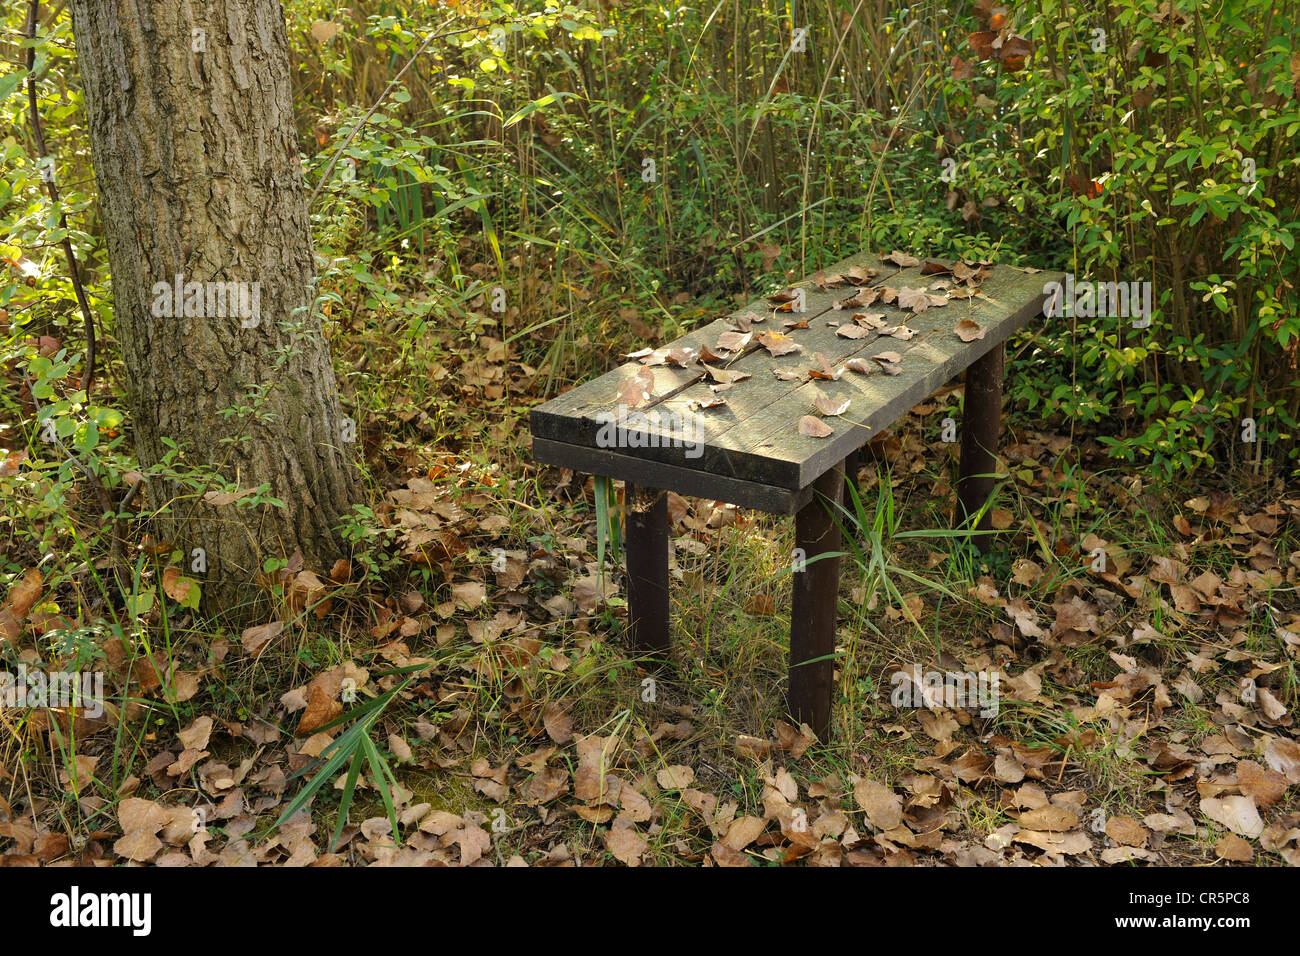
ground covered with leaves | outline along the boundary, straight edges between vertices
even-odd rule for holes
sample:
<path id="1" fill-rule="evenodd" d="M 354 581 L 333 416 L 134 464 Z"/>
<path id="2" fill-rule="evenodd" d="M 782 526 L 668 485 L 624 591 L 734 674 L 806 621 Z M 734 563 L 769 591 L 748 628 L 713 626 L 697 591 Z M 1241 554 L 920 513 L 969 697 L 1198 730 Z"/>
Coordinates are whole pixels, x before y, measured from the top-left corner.
<path id="1" fill-rule="evenodd" d="M 533 402 L 541 380 L 497 341 L 479 339 L 474 348 L 446 353 L 447 405 L 434 410 L 442 428 L 507 402 L 521 411 L 491 431 L 501 442 L 489 455 L 434 451 L 422 436 L 432 418 L 393 407 L 370 451 L 376 471 L 390 475 L 367 550 L 325 572 L 288 564 L 273 583 L 279 612 L 237 634 L 215 631 L 185 608 L 184 580 L 158 570 L 159 605 L 146 616 L 154 644 L 99 640 L 110 705 L 99 719 L 47 710 L 23 721 L 7 710 L 0 831 L 5 864 L 138 862 L 159 865 L 484 865 L 699 864 L 932 865 L 1300 862 L 1300 750 L 1294 726 L 1300 608 L 1295 599 L 1300 498 L 1275 481 L 1242 472 L 1229 487 L 1153 488 L 1109 469 L 1093 441 L 1014 424 L 1004 443 L 1006 477 L 993 518 L 1000 540 L 984 560 L 938 529 L 947 527 L 956 453 L 936 436 L 961 387 L 942 389 L 874 443 L 858 479 L 867 528 L 857 528 L 842 582 L 834 741 L 824 745 L 783 717 L 791 532 L 783 522 L 722 503 L 670 497 L 675 661 L 664 670 L 627 656 L 621 574 L 611 558 L 598 565 L 592 480 L 530 463 L 518 415 Z M 39 636 L 59 624 L 35 570 L 9 591 L 4 632 L 32 667 L 41 663 Z M 928 679 L 933 674 L 997 673 L 1001 695 L 994 714 Z"/>

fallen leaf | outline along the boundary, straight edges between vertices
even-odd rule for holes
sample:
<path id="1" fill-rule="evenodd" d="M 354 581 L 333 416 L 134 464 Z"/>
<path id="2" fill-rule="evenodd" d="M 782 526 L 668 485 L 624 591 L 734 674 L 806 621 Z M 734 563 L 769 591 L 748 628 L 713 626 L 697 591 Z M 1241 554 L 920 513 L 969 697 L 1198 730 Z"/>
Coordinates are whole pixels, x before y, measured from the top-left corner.
<path id="1" fill-rule="evenodd" d="M 466 581 L 453 584 L 451 590 L 455 601 L 457 605 L 467 610 L 473 610 L 486 601 L 486 588 L 484 582 L 472 581 Z"/>
<path id="2" fill-rule="evenodd" d="M 342 29 L 342 25 L 333 21 L 327 21 L 317 20 L 312 23 L 310 30 L 311 34 L 316 41 L 322 44 L 327 43 Z"/>
<path id="3" fill-rule="evenodd" d="M 725 331 L 721 334 L 717 341 L 718 349 L 729 352 L 735 352 L 742 351 L 754 337 L 752 332 Z M 786 338 L 779 333 L 764 333 L 764 335 L 775 335 Z M 762 342 L 763 338 L 761 335 L 758 341 Z"/>
<path id="4" fill-rule="evenodd" d="M 547 703 L 543 709 L 542 717 L 544 726 L 547 733 L 555 743 L 563 745 L 568 743 L 573 738 L 573 720 L 565 706 L 560 702 L 551 701 Z"/>
<path id="5" fill-rule="evenodd" d="M 833 434 L 833 429 L 822 420 L 812 415 L 805 415 L 799 420 L 798 429 L 800 434 L 811 437 L 824 438 Z"/>
<path id="6" fill-rule="evenodd" d="M 657 771 L 656 780 L 661 788 L 667 790 L 680 790 L 688 788 L 694 782 L 695 776 L 693 769 L 685 765 L 673 765 Z"/>
<path id="7" fill-rule="evenodd" d="M 208 745 L 213 725 L 212 717 L 202 716 L 197 718 L 187 727 L 178 732 L 178 738 L 185 749 L 201 750 Z"/>
<path id="8" fill-rule="evenodd" d="M 1283 774 L 1264 768 L 1254 761 L 1242 760 L 1237 763 L 1237 784 L 1242 794 L 1253 797 L 1258 807 L 1267 808 L 1280 800 L 1289 786 L 1289 782 Z"/>
<path id="9" fill-rule="evenodd" d="M 902 268 L 917 266 L 921 264 L 921 260 L 915 257 L 897 250 L 893 250 L 887 255 L 882 257 L 882 261 L 894 264 Z"/>
<path id="10" fill-rule="evenodd" d="M 259 654 L 266 645 L 283 631 L 286 624 L 282 621 L 273 621 L 265 624 L 249 627 L 242 632 L 241 643 L 246 654 L 253 655 Z"/>
<path id="11" fill-rule="evenodd" d="M 637 866 L 641 861 L 641 855 L 646 852 L 646 840 L 631 822 L 621 818 L 615 820 L 604 840 L 604 846 L 618 862 L 630 866 Z"/>
<path id="12" fill-rule="evenodd" d="M 889 788 L 869 778 L 863 778 L 854 784 L 853 793 L 858 807 L 864 811 L 870 824 L 879 831 L 892 831 L 903 823 L 901 798 Z"/>
<path id="13" fill-rule="evenodd" d="M 1134 818 L 1126 816 L 1110 817 L 1106 822 L 1105 832 L 1112 840 L 1121 845 L 1137 847 L 1144 847 L 1150 833 L 1145 827 Z"/>
<path id="14" fill-rule="evenodd" d="M 1021 815 L 1018 821 L 1021 827 L 1030 830 L 1041 830 L 1053 832 L 1061 832 L 1071 830 L 1079 824 L 1078 816 L 1065 808 L 1054 806 L 1048 806 L 1026 812 Z"/>
<path id="15" fill-rule="evenodd" d="M 758 338 L 758 342 L 774 357 L 802 350 L 802 346 L 785 334 L 780 332 L 771 331 L 762 333 Z"/>
<path id="16" fill-rule="evenodd" d="M 643 367 L 636 372 L 623 379 L 618 385 L 617 396 L 620 402 L 629 407 L 638 407 L 650 399 L 654 386 L 654 374 L 649 368 Z"/>
<path id="17" fill-rule="evenodd" d="M 1223 797 L 1207 797 L 1202 799 L 1200 807 L 1203 814 L 1241 836 L 1253 839 L 1258 838 L 1264 829 L 1264 824 L 1259 814 L 1253 797 L 1244 795 L 1228 795 Z"/>
<path id="18" fill-rule="evenodd" d="M 1215 846 L 1215 853 L 1217 857 L 1233 862 L 1250 863 L 1253 859 L 1254 853 L 1250 843 L 1235 834 L 1229 834 L 1225 835 Z"/>
<path id="19" fill-rule="evenodd" d="M 738 851 L 744 850 L 751 843 L 758 838 L 766 827 L 766 821 L 760 818 L 752 816 L 741 816 L 731 822 L 721 842 L 732 849 Z"/>
<path id="20" fill-rule="evenodd" d="M 846 398 L 841 402 L 828 396 L 818 396 L 814 403 L 816 408 L 822 415 L 834 417 L 845 413 L 849 407 L 851 399 Z"/>

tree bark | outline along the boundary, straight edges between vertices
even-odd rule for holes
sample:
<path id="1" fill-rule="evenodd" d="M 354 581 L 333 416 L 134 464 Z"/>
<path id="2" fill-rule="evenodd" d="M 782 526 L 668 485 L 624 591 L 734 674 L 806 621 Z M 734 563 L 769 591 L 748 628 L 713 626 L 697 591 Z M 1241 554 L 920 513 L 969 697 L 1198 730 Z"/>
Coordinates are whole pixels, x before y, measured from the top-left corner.
<path id="1" fill-rule="evenodd" d="M 181 447 L 181 467 L 205 469 L 246 490 L 265 485 L 285 506 L 210 504 L 201 489 L 163 478 L 149 479 L 150 507 L 161 510 L 156 533 L 184 552 L 187 567 L 194 547 L 204 549 L 208 571 L 200 576 L 208 609 L 229 608 L 248 599 L 264 559 L 302 552 L 305 566 L 320 571 L 345 552 L 336 524 L 362 496 L 349 423 L 344 419 L 320 315 L 312 310 L 315 262 L 293 120 L 285 22 L 280 0 L 72 0 L 72 17 L 113 288 L 115 327 L 123 361 L 136 450 L 145 469 L 163 462 L 169 439 Z M 158 284 L 182 285 L 181 305 L 192 296 L 194 282 L 203 283 L 197 308 L 173 317 Z M 250 309 L 233 315 L 211 296 L 218 283 L 240 283 Z"/>

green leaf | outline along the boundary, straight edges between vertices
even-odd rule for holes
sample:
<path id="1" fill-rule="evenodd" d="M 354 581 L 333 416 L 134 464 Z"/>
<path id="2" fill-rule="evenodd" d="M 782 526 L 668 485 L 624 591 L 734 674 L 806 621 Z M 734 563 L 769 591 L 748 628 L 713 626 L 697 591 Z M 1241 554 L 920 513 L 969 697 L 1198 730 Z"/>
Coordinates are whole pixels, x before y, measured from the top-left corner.
<path id="1" fill-rule="evenodd" d="M 0 78 L 0 106 L 14 92 L 27 76 L 27 70 L 23 68 Z"/>

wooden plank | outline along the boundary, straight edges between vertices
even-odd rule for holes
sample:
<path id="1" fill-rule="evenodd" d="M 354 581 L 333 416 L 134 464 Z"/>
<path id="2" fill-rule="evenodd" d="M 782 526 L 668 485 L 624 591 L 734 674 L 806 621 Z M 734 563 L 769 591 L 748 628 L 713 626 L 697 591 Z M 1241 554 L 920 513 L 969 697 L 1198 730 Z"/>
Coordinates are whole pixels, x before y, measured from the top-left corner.
<path id="1" fill-rule="evenodd" d="M 805 369 L 814 364 L 811 355 L 821 351 L 837 367 L 849 358 L 866 358 L 888 350 L 902 354 L 904 372 L 877 389 L 884 372 L 875 371 L 867 375 L 846 371 L 839 381 L 782 382 L 771 377 L 770 367 L 783 361 L 765 355 L 748 357 L 735 365 L 755 376 L 726 392 L 730 405 L 697 413 L 694 422 L 713 415 L 712 424 L 697 426 L 695 438 L 704 435 L 705 445 L 697 465 L 714 472 L 761 480 L 780 487 L 801 488 L 867 441 L 940 384 L 950 378 L 1041 310 L 1043 275 L 1027 276 L 1013 269 L 996 272 L 984 284 L 987 293 L 967 303 L 960 300 L 917 314 L 874 304 L 867 311 L 885 312 L 885 322 L 904 324 L 918 333 L 909 341 L 875 335 L 857 339 L 843 339 L 824 326 L 804 332 L 806 347 L 791 367 Z M 798 435 L 798 418 L 814 412 L 813 403 L 819 395 L 853 400 L 847 418 L 828 422 L 841 433 L 826 440 Z M 984 339 L 963 344 L 951 330 L 961 318 L 970 318 L 986 330 Z M 679 418 L 688 415 L 687 403 L 704 395 L 696 385 L 663 404 Z M 952 350 L 914 351 L 936 341 L 951 341 Z M 916 275 L 903 277 L 900 283 L 930 281 Z M 852 312 L 834 314 L 848 322 Z M 775 384 L 762 384 L 763 375 Z"/>
<path id="2" fill-rule="evenodd" d="M 594 445 L 599 426 L 595 418 L 603 412 L 613 411 L 619 405 L 618 388 L 621 381 L 645 367 L 654 375 L 653 399 L 639 410 L 645 412 L 704 377 L 704 369 L 697 364 L 684 369 L 669 365 L 643 366 L 634 359 L 597 378 L 576 387 L 534 409 L 529 417 L 532 434 L 552 440 Z M 748 311 L 765 316 L 767 320 L 755 328 L 759 331 L 781 328 L 781 324 L 791 313 L 776 312 L 763 297 L 656 350 L 663 351 L 679 347 L 699 348 L 702 344 L 715 345 L 720 334 L 731 328 L 734 317 Z M 818 291 L 808 278 L 794 284 L 793 288 L 807 288 L 806 311 L 799 316 L 813 318 L 829 310 L 833 301 L 847 294 L 845 290 Z M 858 253 L 823 271 L 829 274 L 844 272 L 856 265 L 879 263 L 870 253 Z"/>
<path id="3" fill-rule="evenodd" d="M 784 487 L 803 487 L 895 421 L 898 417 L 1004 340 L 1042 310 L 1042 284 L 1055 276 L 1040 274 L 1016 277 L 996 291 L 998 297 L 955 313 L 953 307 L 925 311 L 907 324 L 923 333 L 889 350 L 901 353 L 903 373 L 894 377 L 875 372 L 865 375 L 846 371 L 838 382 L 818 381 L 806 383 L 733 431 L 712 441 L 718 444 L 739 444 L 766 456 L 772 464 L 769 482 Z M 845 421 L 826 420 L 837 432 L 824 440 L 798 434 L 798 418 L 809 413 L 818 394 L 838 400 L 852 399 Z M 964 344 L 951 329 L 963 317 L 970 317 L 985 329 L 985 338 Z M 887 338 L 869 344 L 862 354 L 878 354 Z M 1020 307 L 1005 311 L 1014 302 Z"/>
<path id="4" fill-rule="evenodd" d="M 772 394 L 782 385 L 786 391 L 798 383 L 779 383 L 770 372 L 772 357 L 757 344 L 725 366 L 728 370 L 746 370 L 753 376 L 726 393 L 729 401 L 740 403 L 739 413 L 729 406 L 693 411 L 689 400 L 713 397 L 701 367 L 693 383 L 676 384 L 665 394 L 660 394 L 657 377 L 656 400 L 628 413 L 635 415 L 671 413 L 672 428 L 642 423 L 639 429 L 654 437 L 652 446 L 635 448 L 638 456 L 761 483 L 771 483 L 766 456 L 720 452 L 708 447 L 711 437 L 722 432 L 770 402 Z M 580 396 L 585 401 L 568 409 L 562 419 L 553 416 L 555 400 L 534 411 L 531 421 L 533 434 L 544 438 L 597 447 L 615 442 L 620 449 L 629 450 L 627 441 L 618 435 L 603 434 L 599 416 L 615 413 L 617 402 L 595 405 L 589 393 Z M 853 285 L 823 292 L 813 289 L 807 296 L 807 309 L 803 314 L 767 312 L 772 317 L 755 331 L 780 330 L 788 319 L 807 319 L 811 328 L 790 333 L 799 341 L 806 341 L 818 324 L 829 318 L 848 322 L 851 312 L 833 312 L 832 303 L 854 293 Z M 829 275 L 846 272 L 854 266 L 864 265 L 882 271 L 873 284 L 898 281 L 905 271 L 884 263 L 872 254 L 860 253 L 822 271 Z M 827 349 L 838 355 L 850 340 L 830 336 L 831 340 L 800 353 L 781 357 L 781 363 L 810 362 L 812 352 Z M 615 394 L 624 372 L 602 376 L 600 390 L 606 396 Z M 680 447 L 683 434 L 694 443 L 704 443 L 702 458 L 686 455 Z M 808 288 L 809 278 L 795 285 Z M 630 365 L 626 374 L 633 374 L 638 366 Z M 716 334 L 705 342 L 716 345 Z M 726 319 L 721 330 L 730 327 Z"/>
<path id="5" fill-rule="evenodd" d="M 799 463 L 779 454 L 780 448 L 766 437 L 796 423 L 801 415 L 812 413 L 816 396 L 835 392 L 837 383 L 820 380 L 778 380 L 772 373 L 773 366 L 803 373 L 816 365 L 815 355 L 822 354 L 833 367 L 850 358 L 865 358 L 887 351 L 908 352 L 923 335 L 947 328 L 956 321 L 942 316 L 951 306 L 914 314 L 894 307 L 874 304 L 864 311 L 884 313 L 888 325 L 906 325 L 918 332 L 917 338 L 906 341 L 873 333 L 859 339 L 843 338 L 825 324 L 830 320 L 846 325 L 857 310 L 836 311 L 820 318 L 818 326 L 801 333 L 802 353 L 774 358 L 765 352 L 749 357 L 733 367 L 749 372 L 752 377 L 727 391 L 728 406 L 699 412 L 694 420 L 713 415 L 713 426 L 704 428 L 705 443 L 701 466 L 718 473 L 748 475 L 761 474 L 766 482 L 784 487 L 802 487 Z M 686 390 L 664 405 L 676 415 L 686 415 L 688 402 L 704 397 L 698 386 Z M 856 445 L 864 444 L 874 433 L 862 431 Z M 790 418 L 792 403 L 798 406 L 798 414 Z M 861 374 L 846 371 L 841 379 Z M 696 427 L 697 439 L 702 428 Z"/>
<path id="6" fill-rule="evenodd" d="M 749 485 L 796 490 L 806 488 L 815 478 L 894 421 L 900 415 L 1041 312 L 1043 284 L 1060 278 L 1060 273 L 1028 273 L 999 265 L 982 285 L 982 295 L 968 302 L 959 299 L 917 315 L 875 302 L 864 311 L 885 313 L 885 321 L 917 329 L 917 337 L 907 342 L 874 334 L 857 340 L 837 336 L 826 321 L 849 322 L 853 311 L 828 312 L 830 302 L 850 294 L 851 288 L 809 293 L 809 329 L 791 332 L 804 351 L 775 358 L 759 347 L 726 366 L 753 376 L 724 392 L 728 405 L 692 411 L 690 403 L 713 395 L 701 380 L 704 370 L 651 367 L 656 376 L 656 396 L 648 411 L 670 414 L 674 427 L 640 426 L 653 445 L 632 448 L 621 435 L 615 454 L 688 472 L 706 472 Z M 617 408 L 617 384 L 641 366 L 631 363 L 537 408 L 532 415 L 533 435 L 573 446 L 597 447 L 602 436 L 597 414 Z M 821 351 L 833 364 L 890 350 L 903 354 L 903 375 L 844 373 L 839 382 L 778 381 L 771 373 L 773 366 L 804 370 L 814 364 L 812 355 Z M 838 433 L 827 440 L 798 435 L 797 419 L 812 412 L 817 395 L 853 399 L 846 420 L 827 420 Z M 925 286 L 938 277 L 920 277 L 918 267 L 901 271 L 863 254 L 826 269 L 828 275 L 863 263 L 882 270 L 874 285 Z M 724 318 L 668 346 L 713 344 L 730 323 Z M 971 318 L 986 331 L 983 339 L 963 344 L 951 330 L 961 318 Z M 772 506 L 771 491 L 757 493 L 765 510 L 786 511 Z M 759 329 L 779 328 L 788 313 L 778 313 Z M 762 299 L 750 309 L 773 314 Z M 719 498 L 744 503 L 723 493 L 705 492 Z"/>
<path id="7" fill-rule="evenodd" d="M 794 515 L 812 496 L 812 489 L 791 490 L 641 458 L 620 452 L 534 438 L 532 454 L 537 462 L 565 467 L 589 474 L 600 475 L 650 488 L 667 489 L 682 495 L 722 501 L 775 514 Z"/>

